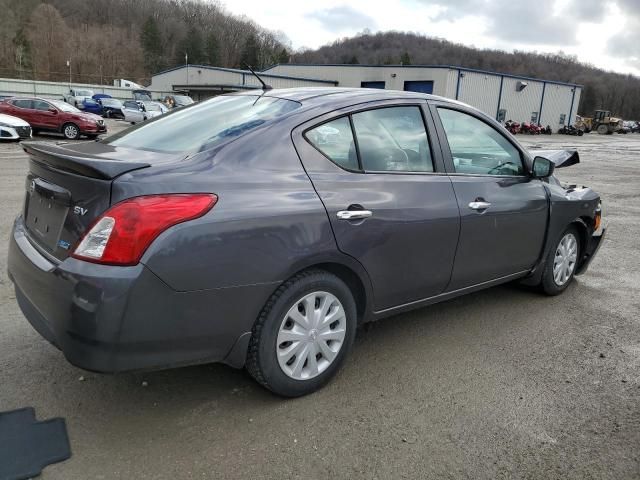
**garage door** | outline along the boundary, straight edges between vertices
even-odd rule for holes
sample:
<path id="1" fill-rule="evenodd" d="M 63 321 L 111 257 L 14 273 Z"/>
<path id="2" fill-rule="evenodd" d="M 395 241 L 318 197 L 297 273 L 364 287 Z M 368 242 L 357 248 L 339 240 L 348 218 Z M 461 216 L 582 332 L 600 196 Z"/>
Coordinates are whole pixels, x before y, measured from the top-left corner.
<path id="1" fill-rule="evenodd" d="M 385 81 L 362 81 L 361 83 L 361 87 L 364 88 L 368 88 L 385 89 Z"/>
<path id="2" fill-rule="evenodd" d="M 433 92 L 433 81 L 404 81 L 404 91 L 410 91 L 423 93 L 430 94 Z"/>

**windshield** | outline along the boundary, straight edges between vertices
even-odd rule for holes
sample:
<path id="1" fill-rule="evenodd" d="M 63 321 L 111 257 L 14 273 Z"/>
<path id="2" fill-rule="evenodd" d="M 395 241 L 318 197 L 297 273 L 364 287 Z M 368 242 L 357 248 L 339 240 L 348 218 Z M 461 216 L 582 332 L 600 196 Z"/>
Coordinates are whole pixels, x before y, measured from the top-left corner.
<path id="1" fill-rule="evenodd" d="M 243 96 L 222 96 L 157 117 L 157 120 L 145 123 L 104 140 L 108 144 L 139 149 L 171 153 L 204 151 L 232 138 L 237 137 L 275 118 L 301 107 L 298 102 L 270 97 L 242 95 Z"/>
<path id="2" fill-rule="evenodd" d="M 54 105 L 60 110 L 64 112 L 77 113 L 81 113 L 81 111 L 75 107 L 62 101 L 56 100 L 47 100 Z"/>
<path id="3" fill-rule="evenodd" d="M 147 111 L 163 111 L 161 107 L 157 104 L 155 103 L 145 102 L 145 107 Z"/>
<path id="4" fill-rule="evenodd" d="M 191 99 L 191 97 L 187 96 L 173 96 L 174 100 L 176 104 L 183 106 L 184 105 L 189 105 L 195 102 Z"/>
<path id="5" fill-rule="evenodd" d="M 102 105 L 104 106 L 113 107 L 118 107 L 118 108 L 122 107 L 122 102 L 116 99 L 104 98 L 100 100 Z"/>
<path id="6" fill-rule="evenodd" d="M 93 92 L 89 90 L 76 90 L 75 92 L 75 96 L 85 96 L 89 97 L 93 96 Z"/>

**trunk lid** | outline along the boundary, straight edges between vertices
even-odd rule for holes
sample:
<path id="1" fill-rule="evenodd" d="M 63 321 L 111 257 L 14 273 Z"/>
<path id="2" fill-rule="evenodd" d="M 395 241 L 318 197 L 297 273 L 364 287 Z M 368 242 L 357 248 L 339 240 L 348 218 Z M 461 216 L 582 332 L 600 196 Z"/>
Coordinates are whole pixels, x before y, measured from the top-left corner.
<path id="1" fill-rule="evenodd" d="M 25 226 L 31 241 L 41 252 L 58 260 L 67 258 L 89 227 L 111 204 L 111 187 L 114 179 L 130 171 L 146 168 L 159 161 L 169 160 L 166 155 L 112 146 L 96 142 L 54 144 L 39 142 L 25 142 L 21 145 L 29 156 L 29 171 L 26 181 L 26 190 L 23 214 Z"/>

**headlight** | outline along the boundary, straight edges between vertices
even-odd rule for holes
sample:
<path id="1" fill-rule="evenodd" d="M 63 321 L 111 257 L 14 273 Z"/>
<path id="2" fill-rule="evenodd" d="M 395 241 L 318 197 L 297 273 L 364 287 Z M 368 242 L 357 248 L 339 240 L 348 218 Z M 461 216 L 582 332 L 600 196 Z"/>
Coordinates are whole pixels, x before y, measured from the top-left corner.
<path id="1" fill-rule="evenodd" d="M 600 200 L 596 209 L 594 217 L 594 223 L 593 228 L 594 226 L 594 231 L 598 231 L 600 229 L 602 222 L 602 213 L 601 202 Z"/>

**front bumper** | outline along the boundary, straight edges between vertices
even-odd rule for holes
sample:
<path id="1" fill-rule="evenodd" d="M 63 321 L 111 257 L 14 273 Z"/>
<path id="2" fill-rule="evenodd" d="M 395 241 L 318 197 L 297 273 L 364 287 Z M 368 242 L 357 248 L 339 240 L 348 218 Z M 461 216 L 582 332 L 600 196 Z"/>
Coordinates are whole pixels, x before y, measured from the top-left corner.
<path id="1" fill-rule="evenodd" d="M 107 129 L 106 125 L 103 120 L 103 123 L 100 125 L 90 124 L 81 126 L 81 133 L 85 134 L 87 133 L 91 134 L 95 134 L 106 133 Z"/>
<path id="2" fill-rule="evenodd" d="M 238 341 L 241 336 L 249 331 L 262 306 L 273 290 L 272 286 L 260 285 L 182 292 L 174 291 L 143 264 L 127 267 L 98 265 L 69 258 L 58 264 L 52 263 L 39 252 L 29 239 L 20 216 L 15 222 L 9 245 L 8 274 L 14 284 L 18 303 L 26 318 L 41 335 L 61 350 L 70 363 L 88 370 L 108 373 L 221 361 L 238 366 L 242 366 L 247 344 Z M 245 351 L 233 350 L 237 342 Z"/>
<path id="3" fill-rule="evenodd" d="M 17 140 L 28 139 L 32 137 L 32 130 L 30 126 L 22 126 L 18 127 L 10 126 L 0 126 L 0 140 Z"/>
<path id="4" fill-rule="evenodd" d="M 585 272 L 588 268 L 591 262 L 599 250 L 599 249 L 602 244 L 606 234 L 607 229 L 603 227 L 600 232 L 596 232 L 595 234 L 591 236 L 586 247 L 582 262 L 576 270 L 575 275 L 579 275 Z"/>

